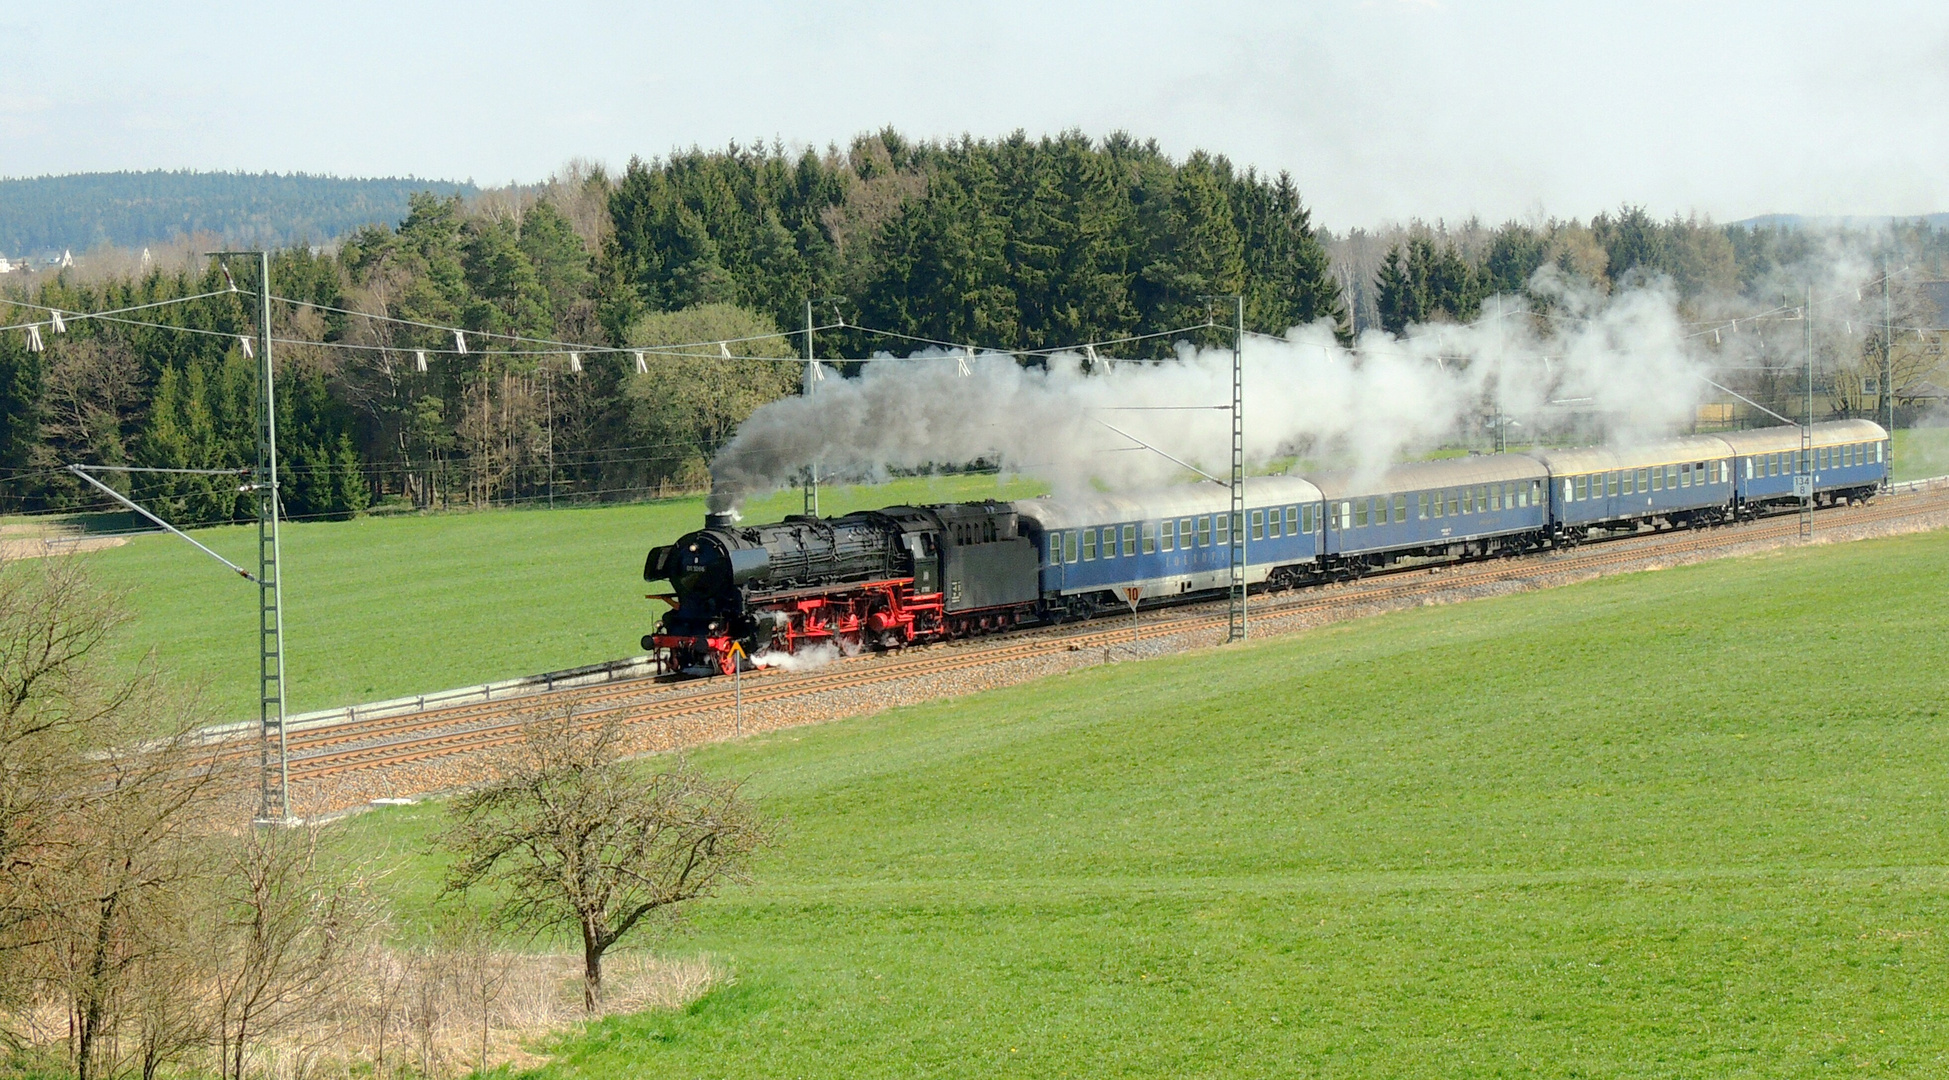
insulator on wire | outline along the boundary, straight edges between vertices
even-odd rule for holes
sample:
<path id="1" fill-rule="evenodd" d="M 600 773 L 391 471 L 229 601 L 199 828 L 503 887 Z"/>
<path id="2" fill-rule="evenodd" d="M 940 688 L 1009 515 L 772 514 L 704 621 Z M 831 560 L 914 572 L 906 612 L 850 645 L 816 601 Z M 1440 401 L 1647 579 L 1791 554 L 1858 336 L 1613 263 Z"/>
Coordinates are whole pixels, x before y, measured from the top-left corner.
<path id="1" fill-rule="evenodd" d="M 636 372 L 639 374 L 648 374 L 648 368 L 646 358 L 644 353 L 640 351 L 634 351 L 634 356 Z"/>
<path id="2" fill-rule="evenodd" d="M 415 364 L 417 372 L 424 373 L 428 371 L 428 364 L 426 352 L 423 350 L 415 350 Z"/>
<path id="3" fill-rule="evenodd" d="M 1720 331 L 1715 328 L 1714 332 L 1714 345 L 1721 344 L 1721 340 Z"/>
<path id="4" fill-rule="evenodd" d="M 579 353 L 571 352 L 567 354 L 568 356 L 568 362 L 570 371 L 578 374 L 583 371 L 581 360 Z"/>
<path id="5" fill-rule="evenodd" d="M 720 357 L 726 359 L 733 359 L 732 354 L 728 348 L 728 343 L 720 341 L 718 344 L 718 349 Z"/>
<path id="6" fill-rule="evenodd" d="M 65 334 L 67 329 L 62 317 L 61 311 L 56 310 L 50 311 L 51 327 L 52 331 L 57 334 Z"/>
<path id="7" fill-rule="evenodd" d="M 37 353 L 45 350 L 38 326 L 31 324 L 25 327 L 27 338 L 27 346 L 28 351 Z"/>
<path id="8" fill-rule="evenodd" d="M 244 356 L 248 359 L 254 359 L 254 347 L 249 337 L 244 335 L 239 335 L 238 340 Z"/>
<path id="9" fill-rule="evenodd" d="M 462 331 L 455 329 L 453 332 L 456 352 L 460 355 L 468 355 L 468 350 L 465 338 Z"/>

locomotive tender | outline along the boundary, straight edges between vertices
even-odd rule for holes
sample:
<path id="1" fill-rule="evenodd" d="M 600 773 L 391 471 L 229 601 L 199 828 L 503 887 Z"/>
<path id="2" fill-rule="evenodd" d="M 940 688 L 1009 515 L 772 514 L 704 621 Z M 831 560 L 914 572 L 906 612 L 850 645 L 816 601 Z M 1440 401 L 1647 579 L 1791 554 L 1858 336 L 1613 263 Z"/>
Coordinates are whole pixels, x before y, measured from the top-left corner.
<path id="1" fill-rule="evenodd" d="M 744 527 L 719 514 L 708 515 L 705 528 L 649 552 L 644 579 L 671 585 L 661 626 L 641 643 L 676 670 L 732 672 L 739 658 L 825 645 L 853 652 L 1090 617 L 1102 611 L 1207 598 L 1229 589 L 1231 531 L 1244 530 L 1248 589 L 1276 589 L 1351 578 L 1407 558 L 1477 558 L 1572 545 L 1594 536 L 1657 527 L 1691 527 L 1752 518 L 1776 506 L 1798 505 L 1795 474 L 1807 476 L 1817 503 L 1868 499 L 1888 479 L 1887 431 L 1870 421 L 1816 423 L 1803 460 L 1801 428 L 1785 427 L 1667 440 L 1623 450 L 1584 448 L 1411 463 L 1373 474 L 1252 477 L 1245 482 L 1245 512 L 1234 519 L 1227 488 L 1206 484 L 1133 495 L 894 507 L 825 519 L 794 515 L 778 523 Z"/>

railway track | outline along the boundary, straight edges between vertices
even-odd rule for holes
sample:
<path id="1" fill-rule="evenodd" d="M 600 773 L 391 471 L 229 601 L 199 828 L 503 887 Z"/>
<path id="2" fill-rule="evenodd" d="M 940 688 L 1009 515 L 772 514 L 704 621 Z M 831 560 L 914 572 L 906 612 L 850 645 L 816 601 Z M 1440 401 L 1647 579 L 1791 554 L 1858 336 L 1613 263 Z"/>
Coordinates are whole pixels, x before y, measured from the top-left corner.
<path id="1" fill-rule="evenodd" d="M 567 708 L 591 723 L 617 718 L 626 724 L 669 723 L 731 709 L 739 696 L 746 705 L 760 705 L 816 693 L 860 689 L 898 681 L 1159 638 L 1227 629 L 1223 602 L 1192 605 L 1134 628 L 1129 622 L 1046 628 L 1005 637 L 965 640 L 839 662 L 809 673 L 770 672 L 745 678 L 741 689 L 725 679 L 676 683 L 649 681 L 566 689 L 387 718 L 352 721 L 290 734 L 287 744 L 293 785 L 328 780 L 367 770 L 411 765 L 506 746 L 520 739 L 525 715 Z M 1342 584 L 1253 597 L 1251 609 L 1254 619 L 1285 619 L 1338 609 L 1396 602 L 1526 578 L 1583 574 L 1653 559 L 1797 536 L 1800 524 L 1796 514 L 1741 525 L 1621 537 L 1569 550 L 1480 562 L 1404 568 Z M 1949 510 L 1949 496 L 1933 492 L 1887 498 L 1867 507 L 1834 508 L 1818 513 L 1828 527 L 1870 525 Z"/>

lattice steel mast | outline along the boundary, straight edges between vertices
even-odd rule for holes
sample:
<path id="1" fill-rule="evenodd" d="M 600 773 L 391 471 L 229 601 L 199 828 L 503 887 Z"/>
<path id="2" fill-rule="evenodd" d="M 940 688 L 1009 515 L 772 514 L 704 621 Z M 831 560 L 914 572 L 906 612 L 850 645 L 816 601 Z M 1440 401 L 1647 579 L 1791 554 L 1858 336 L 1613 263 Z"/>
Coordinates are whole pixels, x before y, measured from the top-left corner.
<path id="1" fill-rule="evenodd" d="M 1235 296 L 1236 316 L 1232 364 L 1230 506 L 1230 607 L 1228 641 L 1244 641 L 1247 636 L 1247 603 L 1246 570 L 1247 566 L 1242 397 L 1242 346 L 1244 338 L 1243 298 Z"/>

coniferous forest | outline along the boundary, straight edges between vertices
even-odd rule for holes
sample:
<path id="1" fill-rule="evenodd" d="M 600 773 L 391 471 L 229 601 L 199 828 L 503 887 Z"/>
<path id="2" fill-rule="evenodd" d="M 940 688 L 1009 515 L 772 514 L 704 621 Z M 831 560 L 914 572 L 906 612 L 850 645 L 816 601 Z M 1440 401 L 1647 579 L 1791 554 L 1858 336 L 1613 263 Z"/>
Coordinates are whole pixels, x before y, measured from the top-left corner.
<path id="1" fill-rule="evenodd" d="M 807 300 L 819 325 L 820 356 L 910 353 L 932 340 L 1028 351 L 1172 330 L 1205 322 L 1210 294 L 1243 294 L 1248 329 L 1271 333 L 1325 319 L 1339 331 L 1473 317 L 1488 294 L 1519 291 L 1545 263 L 1600 285 L 1661 273 L 1689 294 L 1742 287 L 1798 253 L 1792 233 L 1653 220 L 1633 207 L 1583 223 L 1403 231 L 1380 244 L 1358 231 L 1336 238 L 1316 226 L 1292 177 L 1262 175 L 1205 152 L 1174 160 L 1153 144 L 1121 135 L 912 142 L 889 130 L 822 152 L 740 145 L 633 161 L 619 174 L 573 167 L 544 185 L 466 195 L 414 194 L 397 223 L 363 227 L 328 245 L 282 248 L 271 266 L 274 318 L 277 346 L 285 503 L 292 516 L 346 516 L 377 506 L 425 508 L 554 499 L 622 499 L 699 487 L 711 453 L 756 406 L 797 388 Z M 238 340 L 253 333 L 254 264 L 234 263 L 235 292 L 214 262 L 115 273 L 12 276 L 0 296 L 75 312 L 97 312 L 212 292 L 213 296 L 132 313 L 126 322 L 77 320 L 35 352 L 20 332 L 0 333 L 0 510 L 59 510 L 100 502 L 60 468 L 71 462 L 163 468 L 244 468 L 254 461 L 255 364 Z M 243 519 L 251 509 L 232 478 L 116 473 L 114 482 L 186 523 Z M 740 362 L 647 353 L 641 371 L 631 353 L 537 346 L 490 333 L 607 349 L 737 340 Z M 1167 355 L 1171 339 L 1121 346 L 1119 354 Z M 1348 276 L 1349 250 L 1365 242 L 1374 268 Z M 30 308 L 0 304 L 5 325 L 46 317 Z M 474 334 L 458 353 L 447 326 Z M 1204 330 L 1183 337 L 1215 343 L 1230 337 Z"/>

